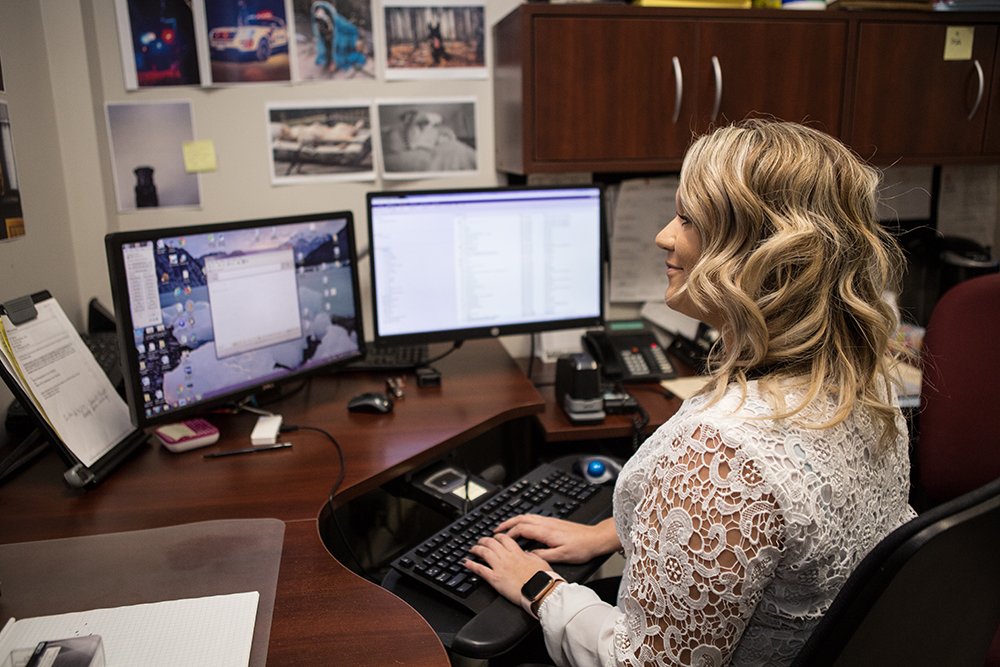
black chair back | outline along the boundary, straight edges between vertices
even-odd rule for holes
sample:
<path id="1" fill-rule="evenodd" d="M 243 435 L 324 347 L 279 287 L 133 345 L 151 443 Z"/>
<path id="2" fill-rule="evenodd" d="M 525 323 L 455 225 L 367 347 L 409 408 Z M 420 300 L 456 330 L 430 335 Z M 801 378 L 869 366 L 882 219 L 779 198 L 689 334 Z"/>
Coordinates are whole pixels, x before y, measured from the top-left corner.
<path id="1" fill-rule="evenodd" d="M 879 665 L 982 667 L 1000 619 L 1000 478 L 986 485 L 936 507 L 898 528 L 877 544 L 853 572 L 795 660 L 792 667 Z"/>

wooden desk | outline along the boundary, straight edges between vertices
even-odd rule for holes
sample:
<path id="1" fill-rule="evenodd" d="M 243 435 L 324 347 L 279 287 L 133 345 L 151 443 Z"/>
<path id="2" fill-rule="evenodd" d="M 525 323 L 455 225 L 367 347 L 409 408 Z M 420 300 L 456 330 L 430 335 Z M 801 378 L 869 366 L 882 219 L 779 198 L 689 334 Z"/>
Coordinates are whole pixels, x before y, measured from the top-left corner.
<path id="1" fill-rule="evenodd" d="M 416 612 L 392 594 L 351 572 L 328 553 L 319 536 L 317 521 L 339 469 L 335 448 L 320 434 L 303 430 L 284 437 L 295 445 L 291 449 L 206 460 L 202 453 L 247 446 L 255 415 L 212 416 L 223 435 L 218 445 L 177 455 L 150 444 L 94 489 L 83 493 L 71 489 L 61 480 L 65 465 L 51 452 L 0 488 L 0 544 L 151 528 L 214 519 L 272 517 L 287 523 L 268 652 L 273 665 L 448 665 L 448 657 L 434 632 Z M 409 379 L 405 397 L 389 415 L 347 413 L 346 400 L 359 392 L 383 389 L 384 376 L 359 372 L 315 377 L 301 391 L 268 408 L 282 414 L 286 424 L 315 426 L 329 431 L 340 442 L 346 461 L 345 479 L 333 502 L 338 505 L 375 489 L 387 481 L 438 458 L 451 449 L 500 425 L 542 412 L 544 400 L 497 340 L 471 342 L 435 364 L 444 377 L 440 389 L 420 389 Z M 0 624 L 19 611 L 0 606 Z"/>

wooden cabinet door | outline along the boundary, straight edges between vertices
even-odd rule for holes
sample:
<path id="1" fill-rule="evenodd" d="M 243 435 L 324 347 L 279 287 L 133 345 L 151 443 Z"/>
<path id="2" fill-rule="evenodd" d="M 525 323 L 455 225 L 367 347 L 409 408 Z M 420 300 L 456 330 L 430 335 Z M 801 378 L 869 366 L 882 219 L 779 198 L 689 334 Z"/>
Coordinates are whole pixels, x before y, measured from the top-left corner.
<path id="1" fill-rule="evenodd" d="M 997 32 L 996 25 L 980 24 L 975 26 L 971 59 L 945 60 L 945 41 L 949 25 L 962 25 L 960 14 L 935 23 L 862 22 L 859 33 L 856 82 L 851 113 L 854 125 L 848 140 L 862 156 L 881 164 L 892 163 L 904 156 L 910 161 L 934 162 L 940 158 L 963 155 L 979 155 L 982 151 L 988 104 L 988 88 L 993 77 L 993 63 Z M 984 90 L 977 106 L 980 88 L 980 68 Z"/>
<path id="2" fill-rule="evenodd" d="M 698 94 L 699 129 L 722 125 L 753 115 L 771 116 L 784 120 L 801 122 L 835 135 L 840 135 L 848 29 L 845 21 L 798 20 L 794 21 L 742 20 L 738 21 L 704 21 L 699 24 L 700 46 L 696 67 L 701 84 Z"/>
<path id="3" fill-rule="evenodd" d="M 696 51 L 697 33 L 696 22 L 665 20 L 645 16 L 615 17 L 544 16 L 535 18 L 531 43 L 531 103 L 524 113 L 529 114 L 534 162 L 567 162 L 567 170 L 628 171 L 664 167 L 664 160 L 679 160 L 691 136 L 690 118 L 694 108 L 694 73 L 685 69 Z"/>

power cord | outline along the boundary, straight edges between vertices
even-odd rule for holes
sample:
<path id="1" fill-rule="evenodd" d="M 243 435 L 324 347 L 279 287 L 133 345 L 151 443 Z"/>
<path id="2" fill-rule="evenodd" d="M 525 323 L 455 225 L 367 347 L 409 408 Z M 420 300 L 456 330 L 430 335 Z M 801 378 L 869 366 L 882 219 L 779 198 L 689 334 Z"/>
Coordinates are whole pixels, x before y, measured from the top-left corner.
<path id="1" fill-rule="evenodd" d="M 440 360 L 461 348 L 464 342 L 463 340 L 453 341 L 452 347 L 451 347 L 437 356 L 430 358 L 419 364 L 415 367 L 423 367 L 428 366 L 433 363 Z"/>
<path id="2" fill-rule="evenodd" d="M 327 504 L 329 508 L 331 520 L 341 538 L 345 548 L 363 576 L 371 581 L 375 580 L 352 548 L 349 540 L 338 520 L 333 500 L 345 477 L 345 460 L 342 448 L 336 438 L 329 432 L 319 427 L 295 425 L 283 425 L 279 432 L 310 431 L 320 433 L 328 439 L 334 446 L 338 459 L 338 473 L 328 493 Z"/>
<path id="3" fill-rule="evenodd" d="M 332 514 L 334 510 L 333 500 L 336 493 L 345 478 L 345 460 L 342 448 L 334 436 L 326 430 L 316 427 L 310 426 L 284 425 L 280 428 L 280 432 L 309 431 L 320 433 L 326 437 L 333 445 L 337 454 L 339 465 L 338 474 L 329 492 L 327 502 Z"/>

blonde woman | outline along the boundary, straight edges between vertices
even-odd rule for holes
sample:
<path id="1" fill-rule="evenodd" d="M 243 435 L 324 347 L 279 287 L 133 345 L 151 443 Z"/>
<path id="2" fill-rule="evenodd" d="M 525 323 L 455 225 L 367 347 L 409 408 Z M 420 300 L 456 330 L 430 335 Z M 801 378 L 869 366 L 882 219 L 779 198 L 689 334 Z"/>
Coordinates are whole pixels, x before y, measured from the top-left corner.
<path id="1" fill-rule="evenodd" d="M 834 138 L 800 124 L 749 120 L 699 137 L 684 158 L 674 216 L 655 239 L 665 253 L 668 305 L 713 326 L 721 333 L 710 385 L 653 434 L 626 464 L 616 484 L 613 518 L 593 527 L 530 515 L 511 518 L 476 546 L 467 567 L 540 619 L 546 650 L 557 665 L 782 665 L 791 661 L 854 567 L 879 539 L 915 515 L 907 503 L 909 471 L 906 430 L 887 377 L 894 312 L 881 296 L 897 282 L 902 258 L 892 238 L 880 227 L 875 214 L 878 175 Z M 615 606 L 584 586 L 559 581 L 548 563 L 579 562 L 622 549 L 626 562 Z M 547 546 L 525 553 L 514 541 L 522 536 Z"/>

